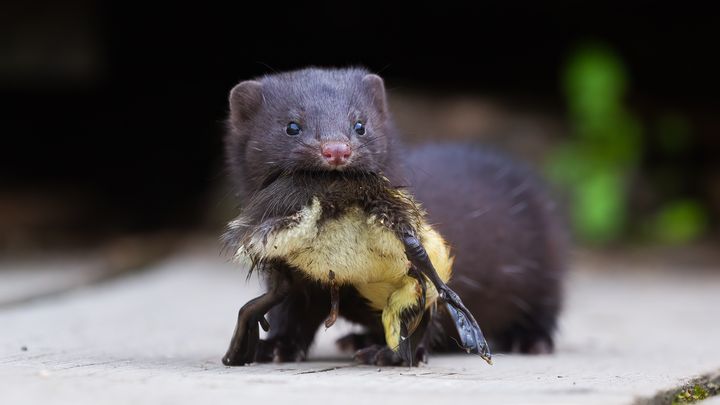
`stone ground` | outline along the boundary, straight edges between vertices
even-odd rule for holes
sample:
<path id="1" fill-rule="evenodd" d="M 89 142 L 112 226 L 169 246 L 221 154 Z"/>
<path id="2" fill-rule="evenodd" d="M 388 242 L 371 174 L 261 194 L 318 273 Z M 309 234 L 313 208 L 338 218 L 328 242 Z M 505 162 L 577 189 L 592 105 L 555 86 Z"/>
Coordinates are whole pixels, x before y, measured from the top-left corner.
<path id="1" fill-rule="evenodd" d="M 320 330 L 309 362 L 229 368 L 219 363 L 233 329 L 237 309 L 259 291 L 260 283 L 255 278 L 246 283 L 244 273 L 224 261 L 212 248 L 196 248 L 170 257 L 143 271 L 36 299 L 18 298 L 33 282 L 22 282 L 12 267 L 17 264 L 0 263 L 0 290 L 4 295 L 12 281 L 15 302 L 6 297 L 0 306 L 0 404 L 173 404 L 274 402 L 365 404 L 375 400 L 393 404 L 444 403 L 571 404 L 627 404 L 686 383 L 693 378 L 720 370 L 720 272 L 695 274 L 683 277 L 617 263 L 602 272 L 591 269 L 598 266 L 580 260 L 569 278 L 566 310 L 562 316 L 557 353 L 549 356 L 496 355 L 494 367 L 471 355 L 433 356 L 429 365 L 418 368 L 381 368 L 353 364 L 348 355 L 335 351 L 332 341 L 353 327 L 340 323 L 328 330 Z M 24 270 L 47 286 L 48 277 L 63 278 L 39 267 L 35 276 L 31 268 Z"/>

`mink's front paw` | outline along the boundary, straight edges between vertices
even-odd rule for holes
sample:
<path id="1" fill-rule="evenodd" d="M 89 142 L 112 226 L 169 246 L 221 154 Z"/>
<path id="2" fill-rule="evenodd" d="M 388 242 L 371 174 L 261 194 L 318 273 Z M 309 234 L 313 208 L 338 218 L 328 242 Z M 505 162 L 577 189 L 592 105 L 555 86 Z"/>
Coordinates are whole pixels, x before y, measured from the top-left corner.
<path id="1" fill-rule="evenodd" d="M 381 366 L 399 366 L 403 365 L 403 361 L 399 354 L 392 350 L 388 347 L 383 345 L 372 345 L 356 352 L 354 356 L 355 361 L 361 364 Z"/>
<path id="2" fill-rule="evenodd" d="M 335 341 L 336 347 L 343 352 L 353 353 L 373 345 L 377 345 L 384 342 L 384 337 L 380 336 L 380 337 L 370 333 L 350 333 L 340 338 Z"/>
<path id="3" fill-rule="evenodd" d="M 307 351 L 304 346 L 299 344 L 292 339 L 289 339 L 280 337 L 265 340 L 261 340 L 258 346 L 257 354 L 255 360 L 260 363 L 275 362 L 275 363 L 296 362 L 306 361 Z"/>

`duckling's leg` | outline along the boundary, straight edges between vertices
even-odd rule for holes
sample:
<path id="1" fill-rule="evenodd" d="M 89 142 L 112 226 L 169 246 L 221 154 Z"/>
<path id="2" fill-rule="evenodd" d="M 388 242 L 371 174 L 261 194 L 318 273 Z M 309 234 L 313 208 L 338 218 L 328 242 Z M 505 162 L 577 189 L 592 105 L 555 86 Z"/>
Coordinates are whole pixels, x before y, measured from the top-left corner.
<path id="1" fill-rule="evenodd" d="M 427 363 L 428 352 L 427 337 L 427 330 L 434 315 L 436 295 L 434 289 L 429 298 L 426 282 L 426 278 L 412 265 L 408 272 L 409 276 L 415 278 L 421 290 L 418 300 L 418 308 L 425 311 L 420 314 L 414 312 L 404 313 L 408 318 L 401 323 L 401 340 L 399 348 L 399 352 L 404 361 L 411 366 L 417 366 L 420 362 Z M 419 316 L 419 322 L 413 331 L 408 331 L 408 325 L 414 325 L 417 321 Z M 430 307 L 426 304 L 428 299 L 432 300 Z"/>
<path id="2" fill-rule="evenodd" d="M 426 321 L 422 330 L 417 330 L 422 323 L 425 310 L 426 292 L 424 280 L 420 275 L 419 281 L 417 276 L 409 275 L 404 278 L 402 286 L 391 294 L 387 304 L 382 313 L 382 318 L 387 346 L 399 354 L 404 363 L 411 365 L 417 365 L 415 351 L 425 332 Z"/>
<path id="3" fill-rule="evenodd" d="M 413 267 L 428 278 L 434 286 L 440 297 L 448 304 L 447 307 L 458 331 L 463 348 L 469 353 L 474 353 L 478 354 L 490 364 L 492 364 L 490 351 L 487 343 L 476 321 L 470 312 L 465 306 L 459 296 L 445 284 L 436 271 L 425 249 L 419 240 L 413 234 L 406 234 L 403 238 L 403 242 L 405 246 L 405 252 Z"/>
<path id="4" fill-rule="evenodd" d="M 239 311 L 236 327 L 227 352 L 222 360 L 223 364 L 230 366 L 239 366 L 254 362 L 259 342 L 259 324 L 265 331 L 269 330 L 269 324 L 265 318 L 265 314 L 284 299 L 290 290 L 291 284 L 288 276 L 274 268 L 275 272 L 271 274 L 271 281 L 268 292 L 247 302 Z"/>
<path id="5" fill-rule="evenodd" d="M 401 336 L 410 336 L 400 340 L 399 346 L 394 350 L 385 345 L 376 344 L 372 344 L 363 348 L 355 353 L 355 360 L 363 364 L 368 364 L 380 366 L 399 366 L 401 365 L 416 366 L 420 363 L 427 363 L 428 346 L 427 341 L 427 330 L 432 317 L 431 311 L 427 310 L 422 316 L 422 318 L 412 334 L 408 334 L 404 323 L 401 324 Z"/>

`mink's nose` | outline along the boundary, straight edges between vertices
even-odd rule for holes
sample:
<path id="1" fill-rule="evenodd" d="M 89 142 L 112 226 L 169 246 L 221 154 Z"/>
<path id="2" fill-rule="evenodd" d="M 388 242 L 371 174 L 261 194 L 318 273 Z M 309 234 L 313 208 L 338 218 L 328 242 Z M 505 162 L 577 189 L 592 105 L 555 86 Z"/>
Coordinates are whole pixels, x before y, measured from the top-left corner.
<path id="1" fill-rule="evenodd" d="M 323 156 L 331 166 L 340 166 L 345 164 L 350 156 L 352 152 L 350 147 L 348 144 L 341 142 L 329 142 L 321 145 L 321 152 Z"/>

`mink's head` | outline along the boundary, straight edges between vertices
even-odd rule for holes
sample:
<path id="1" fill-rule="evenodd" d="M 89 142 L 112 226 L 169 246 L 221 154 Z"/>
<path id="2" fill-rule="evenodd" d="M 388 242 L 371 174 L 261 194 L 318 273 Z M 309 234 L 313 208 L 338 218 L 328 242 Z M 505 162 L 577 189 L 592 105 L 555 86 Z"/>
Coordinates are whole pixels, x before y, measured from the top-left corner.
<path id="1" fill-rule="evenodd" d="M 393 132 L 387 108 L 383 79 L 362 69 L 324 69 L 310 68 L 301 70 L 265 76 L 259 79 L 241 82 L 232 89 L 230 96 L 229 132 L 226 139 L 226 153 L 232 177 L 244 196 L 256 191 L 273 178 L 283 173 L 304 172 L 384 172 L 389 163 Z"/>

